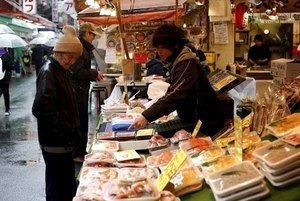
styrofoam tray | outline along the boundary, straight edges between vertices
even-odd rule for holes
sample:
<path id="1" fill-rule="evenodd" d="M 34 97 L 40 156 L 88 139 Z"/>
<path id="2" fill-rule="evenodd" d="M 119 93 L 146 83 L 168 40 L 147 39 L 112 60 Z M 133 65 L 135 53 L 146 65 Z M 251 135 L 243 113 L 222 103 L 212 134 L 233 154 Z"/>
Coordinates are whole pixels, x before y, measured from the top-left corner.
<path id="1" fill-rule="evenodd" d="M 230 167 L 234 166 L 240 163 L 240 161 L 233 155 L 223 155 L 219 157 L 212 161 L 204 163 L 201 164 L 200 168 L 207 179 L 208 176 L 223 170 Z"/>
<path id="2" fill-rule="evenodd" d="M 259 159 L 259 161 L 262 161 L 272 168 L 281 168 L 287 165 L 292 162 L 297 161 L 295 160 L 300 159 L 300 147 L 296 147 L 285 142 L 279 139 L 269 144 L 254 151 L 253 154 L 255 158 Z"/>
<path id="3" fill-rule="evenodd" d="M 258 164 L 258 166 L 259 168 L 264 170 L 265 175 L 268 175 L 268 179 L 269 178 L 275 182 L 283 182 L 288 180 L 294 177 L 300 176 L 300 168 L 297 168 L 280 175 L 274 176 L 269 173 L 261 164 Z"/>
<path id="4" fill-rule="evenodd" d="M 94 144 L 92 146 L 92 152 L 103 152 L 101 151 L 115 152 L 119 150 L 119 142 L 117 141 L 101 140 L 96 140 Z"/>
<path id="5" fill-rule="evenodd" d="M 147 180 L 147 184 L 150 186 L 153 191 L 153 197 L 147 197 L 149 196 L 141 197 L 136 197 L 119 199 L 117 198 L 111 197 L 115 192 L 113 191 L 118 190 L 118 186 L 117 184 L 121 182 L 117 180 L 111 180 L 103 185 L 103 194 L 104 200 L 117 201 L 155 201 L 159 200 L 160 194 L 158 191 L 157 187 L 154 184 L 152 180 Z M 111 195 L 110 194 L 111 192 Z"/>
<path id="6" fill-rule="evenodd" d="M 146 166 L 146 159 L 144 155 L 140 155 L 141 159 L 143 162 L 141 163 L 136 164 L 132 163 L 123 163 L 119 162 L 115 163 L 116 167 L 122 168 L 123 167 L 141 167 L 141 168 Z"/>
<path id="7" fill-rule="evenodd" d="M 208 176 L 207 179 L 210 186 L 212 190 L 217 196 L 222 197 L 228 196 L 236 192 L 238 192 L 248 188 L 256 184 L 260 184 L 263 180 L 264 177 L 260 172 L 254 165 L 252 162 L 248 161 L 244 161 L 238 164 L 222 170 Z M 227 181 L 227 185 L 226 187 L 226 183 Z M 220 185 L 220 187 L 217 186 Z M 236 183 L 231 183 L 234 182 Z"/>
<path id="8" fill-rule="evenodd" d="M 269 189 L 266 187 L 262 192 L 255 194 L 251 196 L 246 197 L 241 200 L 245 201 L 249 201 L 252 200 L 250 201 L 257 200 L 262 200 L 260 199 L 266 196 L 270 193 Z M 218 199 L 217 201 L 219 201 Z"/>
<path id="9" fill-rule="evenodd" d="M 127 141 L 120 141 L 119 143 L 120 149 L 121 151 L 134 149 L 135 150 L 146 150 L 147 148 L 147 147 L 149 140 L 129 140 Z"/>
<path id="10" fill-rule="evenodd" d="M 270 130 L 272 134 L 278 138 L 285 136 L 299 130 L 300 126 L 300 115 L 299 113 L 295 113 L 281 119 L 271 123 L 265 127 Z M 291 126 L 290 127 L 290 128 L 287 127 Z M 286 127 L 288 128 L 283 128 Z"/>
<path id="11" fill-rule="evenodd" d="M 226 197 L 219 197 L 218 195 L 214 194 L 216 200 L 221 201 L 228 201 L 241 200 L 248 197 L 255 195 L 255 194 L 263 192 L 266 188 L 266 186 L 265 182 L 260 183 L 262 184 L 257 184 L 254 186 L 248 189 L 244 190 L 241 191 L 233 194 Z"/>
<path id="12" fill-rule="evenodd" d="M 282 182 L 276 182 L 272 180 L 272 179 L 266 171 L 267 170 L 265 170 L 262 168 L 260 168 L 261 172 L 263 173 L 273 186 L 280 187 L 285 187 L 292 184 L 296 183 L 300 181 L 300 175 L 293 177 Z"/>
<path id="13" fill-rule="evenodd" d="M 195 166 L 200 167 L 201 164 L 206 162 L 210 162 L 221 156 L 225 154 L 225 150 L 221 149 L 219 146 L 213 145 L 199 153 L 196 153 L 190 156 L 191 159 Z"/>
<path id="14" fill-rule="evenodd" d="M 121 181 L 130 182 L 134 182 L 143 180 L 147 179 L 151 179 L 156 180 L 159 176 L 159 170 L 156 168 L 120 168 L 119 171 L 118 179 Z"/>
<path id="15" fill-rule="evenodd" d="M 296 168 L 300 168 L 300 160 L 298 160 L 284 167 L 277 169 L 272 168 L 268 166 L 263 162 L 259 162 L 260 166 L 261 164 L 263 168 L 269 173 L 273 176 L 277 176 L 285 173 Z"/>

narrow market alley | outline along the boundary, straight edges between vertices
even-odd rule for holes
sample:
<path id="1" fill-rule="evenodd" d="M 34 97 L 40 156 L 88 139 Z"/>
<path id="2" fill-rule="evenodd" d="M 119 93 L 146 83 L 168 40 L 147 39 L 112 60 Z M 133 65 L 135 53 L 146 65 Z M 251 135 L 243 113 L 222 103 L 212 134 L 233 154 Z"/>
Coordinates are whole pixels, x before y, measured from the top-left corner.
<path id="1" fill-rule="evenodd" d="M 18 78 L 11 79 L 10 88 L 11 112 L 10 116 L 4 116 L 4 104 L 3 97 L 0 98 L 0 179 L 0 201 L 40 201 L 45 200 L 45 180 L 44 175 L 45 167 L 42 155 L 39 147 L 37 134 L 36 119 L 31 113 L 31 109 L 35 93 L 35 82 L 36 80 L 35 73 Z M 92 132 L 96 125 L 97 114 L 93 111 L 90 117 L 90 131 Z M 80 165 L 76 165 L 77 171 L 80 169 Z"/>

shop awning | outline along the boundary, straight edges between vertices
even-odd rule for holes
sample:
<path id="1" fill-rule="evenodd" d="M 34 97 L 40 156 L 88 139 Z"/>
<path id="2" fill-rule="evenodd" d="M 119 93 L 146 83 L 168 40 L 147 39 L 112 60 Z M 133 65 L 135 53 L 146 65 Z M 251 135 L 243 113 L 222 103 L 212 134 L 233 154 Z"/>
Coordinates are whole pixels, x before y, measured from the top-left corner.
<path id="1" fill-rule="evenodd" d="M 16 32 L 27 33 L 33 33 L 33 28 L 28 26 L 26 23 L 23 23 L 19 20 L 17 20 L 12 17 L 4 15 L 0 15 L 0 23 L 3 24 L 8 25 L 12 30 Z"/>
<path id="2" fill-rule="evenodd" d="M 26 19 L 36 23 L 39 23 L 49 29 L 54 30 L 56 26 L 56 24 L 38 15 L 32 15 L 26 14 L 21 11 L 1 11 L 1 14 L 3 14 L 18 18 Z"/>
<path id="3" fill-rule="evenodd" d="M 120 3 L 121 13 L 122 11 L 121 18 L 121 22 L 122 24 L 142 22 L 148 21 L 159 20 L 176 20 L 176 0 L 149 0 L 151 1 L 138 0 L 134 1 L 130 0 L 121 0 Z M 90 22 L 94 23 L 98 25 L 105 25 L 118 24 L 117 17 L 107 16 L 100 16 L 99 14 L 101 8 L 91 8 L 89 7 L 78 13 L 78 17 L 81 22 Z M 178 14 L 178 18 L 184 15 L 183 5 L 187 0 L 178 0 L 178 7 L 179 5 Z M 102 4 L 102 0 L 100 1 Z"/>
<path id="4" fill-rule="evenodd" d="M 152 12 L 140 13 L 132 14 L 122 15 L 121 22 L 122 24 L 135 23 L 148 21 L 159 20 L 175 20 L 176 18 L 176 10 L 168 10 L 166 11 Z M 92 17 L 79 17 L 80 22 L 91 22 L 98 25 L 105 25 L 118 24 L 118 20 L 117 17 L 105 16 L 96 16 Z M 179 17 L 183 16 L 184 12 L 184 10 L 183 9 L 179 9 L 178 14 Z"/>

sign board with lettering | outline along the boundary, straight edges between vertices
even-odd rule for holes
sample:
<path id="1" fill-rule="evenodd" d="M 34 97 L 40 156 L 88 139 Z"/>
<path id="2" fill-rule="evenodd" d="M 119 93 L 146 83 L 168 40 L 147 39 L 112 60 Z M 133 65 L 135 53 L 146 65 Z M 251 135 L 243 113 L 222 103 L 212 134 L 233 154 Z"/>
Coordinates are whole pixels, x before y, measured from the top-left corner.
<path id="1" fill-rule="evenodd" d="M 37 12 L 37 4 L 36 0 L 23 0 L 23 12 L 29 14 L 36 14 Z"/>

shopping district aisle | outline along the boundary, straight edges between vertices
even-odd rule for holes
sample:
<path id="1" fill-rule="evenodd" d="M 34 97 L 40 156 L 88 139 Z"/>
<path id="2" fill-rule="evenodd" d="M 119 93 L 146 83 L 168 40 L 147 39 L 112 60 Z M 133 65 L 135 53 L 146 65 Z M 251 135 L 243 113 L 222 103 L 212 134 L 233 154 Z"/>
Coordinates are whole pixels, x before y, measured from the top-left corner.
<path id="1" fill-rule="evenodd" d="M 40 201 L 45 200 L 45 182 L 44 178 L 45 170 L 45 166 L 41 152 L 39 148 L 37 133 L 36 120 L 31 111 L 32 104 L 35 93 L 35 87 L 36 77 L 34 72 L 33 74 L 17 78 L 13 78 L 10 85 L 11 105 L 11 112 L 10 116 L 4 116 L 4 102 L 2 96 L 0 100 L 0 182 L 0 201 L 16 201 L 20 200 L 25 201 Z M 96 113 L 92 112 L 90 115 L 91 119 L 90 123 L 91 127 L 95 127 Z M 79 165 L 76 167 L 79 172 L 80 167 Z"/>

